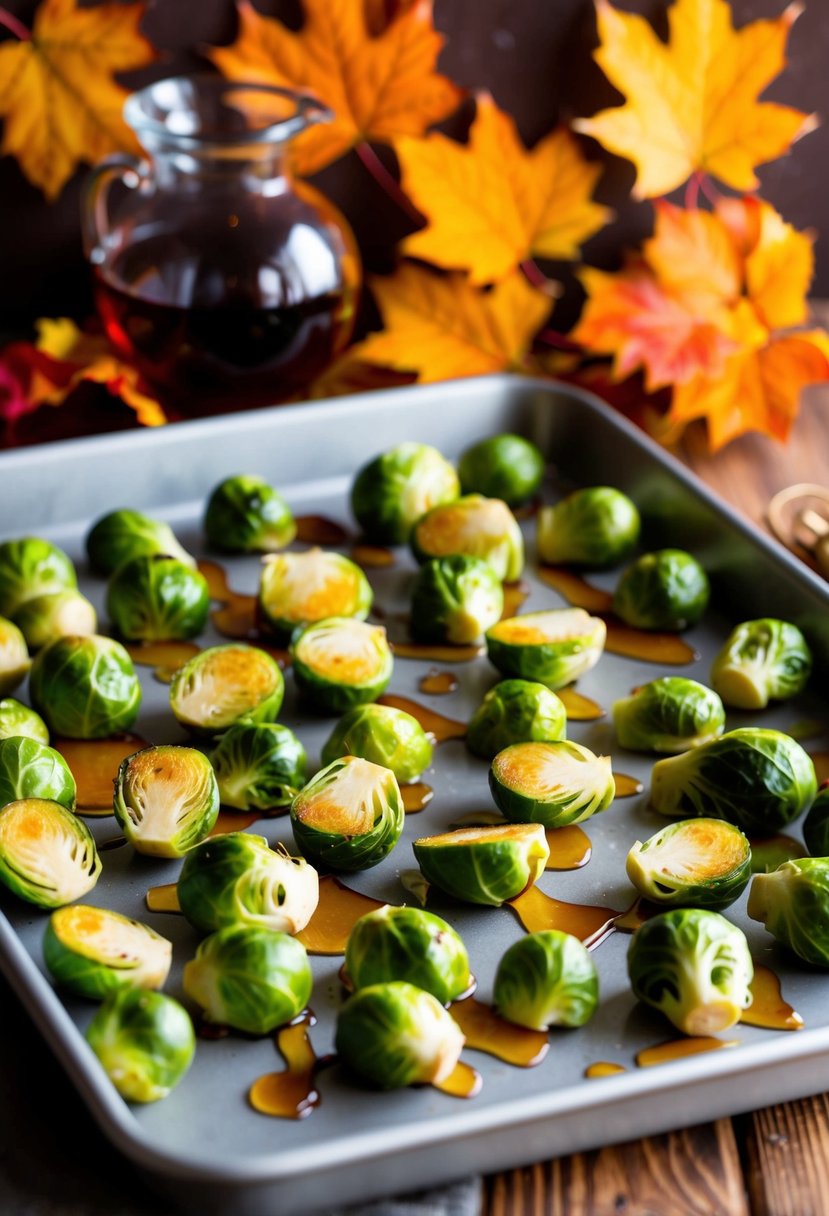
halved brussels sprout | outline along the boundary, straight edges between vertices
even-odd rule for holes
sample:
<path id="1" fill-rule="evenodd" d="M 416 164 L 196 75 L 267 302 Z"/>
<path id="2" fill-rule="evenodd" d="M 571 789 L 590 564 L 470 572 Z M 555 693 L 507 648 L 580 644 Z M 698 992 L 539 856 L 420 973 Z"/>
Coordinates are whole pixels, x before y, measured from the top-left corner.
<path id="1" fill-rule="evenodd" d="M 542 1031 L 552 1026 L 577 1027 L 584 1025 L 592 1016 L 598 1004 L 599 988 L 597 971 L 589 952 L 578 938 L 559 930 L 544 930 L 528 934 L 510 947 L 500 959 L 494 980 L 493 997 L 496 1011 L 509 1021 L 531 1029 Z"/>
<path id="2" fill-rule="evenodd" d="M 403 980 L 430 993 L 445 1006 L 468 991 L 472 982 L 467 951 L 459 935 L 441 918 L 422 909 L 387 905 L 363 916 L 354 925 L 346 945 L 344 970 L 350 984 L 356 991 L 374 984 Z"/>
<path id="3" fill-rule="evenodd" d="M 194 927 L 206 933 L 239 923 L 267 928 L 275 931 L 296 934 L 307 925 L 317 906 L 319 895 L 317 872 L 304 859 L 291 857 L 284 849 L 272 850 L 264 837 L 237 832 L 215 837 L 202 842 L 186 854 L 177 886 L 177 892 L 182 913 Z"/>
<path id="4" fill-rule="evenodd" d="M 651 806 L 663 814 L 685 816 L 713 816 L 727 820 L 749 833 L 767 835 L 790 823 L 811 805 L 817 790 L 814 763 L 797 741 L 779 731 L 759 728 L 740 728 L 684 754 L 658 761 L 654 766 L 651 779 Z"/>
<path id="5" fill-rule="evenodd" d="M 33 705 L 43 717 L 52 733 L 72 738 L 90 739 L 103 737 L 128 729 L 136 721 L 141 701 L 141 688 L 128 652 L 117 641 L 97 635 L 81 637 L 65 637 L 55 640 L 38 653 L 33 662 L 30 675 L 30 694 Z"/>
<path id="6" fill-rule="evenodd" d="M 0 807 L 12 801 L 34 798 L 59 802 L 70 811 L 75 809 L 77 789 L 74 777 L 62 755 L 51 747 L 27 736 L 13 736 L 0 739 Z"/>
<path id="7" fill-rule="evenodd" d="M 535 882 L 543 870 L 549 854 L 549 847 L 542 824 L 511 824 L 504 825 L 471 827 L 417 840 L 412 845 L 419 867 L 426 879 L 446 893 L 465 902 L 496 906 L 514 898 Z"/>
<path id="8" fill-rule="evenodd" d="M 460 554 L 479 558 L 488 562 L 500 580 L 510 582 L 518 580 L 523 569 L 524 557 L 523 537 L 519 525 L 506 503 L 500 500 L 473 494 L 432 508 L 415 523 L 410 536 L 411 546 L 415 557 L 421 564 L 429 559 Z"/>
<path id="9" fill-rule="evenodd" d="M 267 810 L 288 805 L 307 780 L 307 759 L 305 749 L 297 737 L 289 728 L 275 723 L 242 721 L 237 723 L 221 736 L 211 755 L 211 761 L 217 778 L 221 804 L 243 810 Z"/>
<path id="10" fill-rule="evenodd" d="M 23 634 L 29 649 L 34 652 L 58 638 L 71 635 L 80 636 L 95 634 L 97 627 L 97 614 L 91 602 L 78 591 L 72 588 L 50 592 L 30 598 L 14 613 L 14 621 Z"/>
<path id="11" fill-rule="evenodd" d="M 433 743 L 418 721 L 407 712 L 389 706 L 374 704 L 363 704 L 348 710 L 340 720 L 322 749 L 321 759 L 324 766 L 345 755 L 356 756 L 391 770 L 400 783 L 412 782 L 432 763 Z"/>
<path id="12" fill-rule="evenodd" d="M 434 996 L 408 983 L 398 981 L 365 987 L 351 996 L 338 1013 L 335 1044 L 337 1052 L 345 1067 L 360 1079 L 380 1089 L 389 1090 L 415 1084 L 439 1083 L 449 1076 L 457 1064 L 465 1039 L 460 1027 Z"/>
<path id="13" fill-rule="evenodd" d="M 191 1020 L 185 1009 L 174 999 L 163 994 L 139 988 L 123 987 L 110 993 L 103 1002 L 87 1028 L 86 1039 L 119 1093 L 128 1101 L 144 1103 L 153 1102 L 165 1097 L 181 1080 L 192 1062 L 195 1051 L 195 1036 Z"/>
<path id="14" fill-rule="evenodd" d="M 393 659 L 384 628 L 348 618 L 339 617 L 320 621 L 296 633 L 292 641 L 291 652 L 295 680 L 302 697 L 315 709 L 324 713 L 342 713 L 356 705 L 375 700 L 386 689 L 392 676 Z"/>
<path id="15" fill-rule="evenodd" d="M 719 819 L 699 818 L 680 821 L 663 829 L 644 842 L 636 841 L 628 853 L 626 864 L 627 875 L 639 894 L 657 904 L 720 910 L 736 900 L 748 884 L 752 871 L 751 845 L 739 828 Z"/>
<path id="16" fill-rule="evenodd" d="M 803 824 L 803 838 L 809 853 L 814 857 L 829 858 L 829 784 L 825 783 L 820 786 Z"/>
<path id="17" fill-rule="evenodd" d="M 220 805 L 217 781 L 210 761 L 200 752 L 190 747 L 164 745 L 146 747 L 121 762 L 115 783 L 114 812 L 120 827 L 137 852 L 147 855 L 172 858 L 181 856 L 205 838 L 216 823 Z"/>
<path id="18" fill-rule="evenodd" d="M 272 552 L 283 548 L 293 540 L 296 534 L 296 525 L 288 505 L 277 491 L 263 477 L 252 475 L 237 475 L 225 479 L 213 489 L 207 502 L 203 524 L 207 540 L 212 547 L 228 552 L 238 553 L 253 552 Z"/>
<path id="19" fill-rule="evenodd" d="M 10 620 L 0 617 L 0 696 L 14 691 L 22 682 L 29 671 L 31 665 L 28 651 L 24 637 L 19 628 Z"/>
<path id="20" fill-rule="evenodd" d="M 15 698 L 5 697 L 0 700 L 0 740 L 17 736 L 24 736 L 47 745 L 49 741 L 49 734 L 47 726 L 39 714 Z"/>
<path id="21" fill-rule="evenodd" d="M 247 721 L 273 721 L 279 713 L 284 695 L 284 678 L 277 662 L 263 650 L 241 643 L 229 643 L 208 648 L 196 655 L 175 672 L 170 687 L 170 703 L 173 714 L 182 725 L 199 734 L 216 735 L 243 719 Z"/>
<path id="22" fill-rule="evenodd" d="M 125 986 L 152 989 L 161 988 L 166 980 L 172 960 L 172 943 L 145 924 L 109 910 L 78 904 L 56 910 L 51 916 L 43 940 L 44 963 L 55 981 L 81 996 L 100 1001 L 112 990 Z"/>
<path id="23" fill-rule="evenodd" d="M 40 595 L 65 589 L 77 588 L 77 576 L 71 560 L 61 549 L 46 540 L 35 537 L 26 537 L 0 543 L 0 615 L 11 618 L 25 601 Z"/>
<path id="24" fill-rule="evenodd" d="M 640 533 L 640 518 L 636 506 L 624 493 L 610 486 L 596 486 L 577 490 L 555 505 L 543 507 L 538 516 L 538 553 L 541 561 L 553 564 L 568 564 L 597 569 L 611 566 L 627 557 L 635 546 Z"/>
<path id="25" fill-rule="evenodd" d="M 811 653 L 801 631 L 794 625 L 782 620 L 764 618 L 743 622 L 734 629 L 713 661 L 710 682 L 726 704 L 739 709 L 763 709 L 772 700 L 786 700 L 802 692 L 808 680 L 812 664 Z"/>
<path id="26" fill-rule="evenodd" d="M 367 869 L 379 863 L 394 847 L 402 833 L 405 811 L 397 780 L 391 770 L 354 756 L 345 756 L 335 760 L 317 773 L 293 801 L 290 812 L 294 836 L 302 853 L 316 863 L 335 870 L 352 871 Z"/>
<path id="27" fill-rule="evenodd" d="M 710 591 L 707 575 L 698 561 L 687 552 L 676 549 L 665 549 L 643 555 L 624 571 L 616 587 L 613 602 L 614 611 L 627 625 L 644 630 L 681 631 L 697 623 L 707 608 Z"/>
<path id="28" fill-rule="evenodd" d="M 502 674 L 539 682 L 554 690 L 565 686 L 595 666 L 603 652 L 606 636 L 606 622 L 579 608 L 565 608 L 525 614 L 500 621 L 487 631 L 486 642 L 489 659 Z"/>
<path id="29" fill-rule="evenodd" d="M 763 923 L 770 934 L 804 961 L 815 966 L 829 967 L 829 858 L 811 857 L 786 861 L 772 873 L 755 875 L 750 886 L 747 908 L 749 917 Z"/>
<path id="30" fill-rule="evenodd" d="M 123 508 L 108 513 L 97 520 L 86 537 L 86 548 L 91 566 L 97 573 L 108 576 L 127 560 L 138 556 L 167 555 L 194 567 L 196 561 L 179 543 L 169 525 L 131 509 Z"/>
<path id="31" fill-rule="evenodd" d="M 294 938 L 284 933 L 253 925 L 237 924 L 222 929 L 208 937 L 199 945 L 196 957 L 185 965 L 183 976 L 183 990 L 203 1011 L 207 1021 L 229 1026 L 249 1034 L 265 1034 L 295 1018 L 306 1006 L 311 994 L 313 977 L 305 948 Z"/>
<path id="32" fill-rule="evenodd" d="M 659 1010 L 682 1032 L 689 1035 L 712 1035 L 734 1026 L 752 1002 L 753 964 L 746 939 L 742 931 L 716 912 L 693 908 L 678 908 L 657 915 L 644 922 L 633 935 L 627 954 L 627 964 L 634 995 L 647 1004 Z"/>
<path id="33" fill-rule="evenodd" d="M 148 641 L 186 639 L 196 636 L 204 630 L 208 617 L 210 598 L 207 581 L 203 575 L 178 559 L 165 555 L 139 555 L 122 563 L 111 577 L 107 592 L 107 612 L 118 634 L 129 641 Z"/>
<path id="34" fill-rule="evenodd" d="M 427 511 L 438 504 L 455 500 L 460 492 L 460 484 L 454 468 L 434 447 L 414 442 L 404 442 L 372 460 L 358 472 L 351 491 L 352 510 L 367 539 L 378 544 L 401 544 L 407 541 L 412 525 Z"/>
<path id="35" fill-rule="evenodd" d="M 95 885 L 101 870 L 101 864 L 93 838 L 85 823 L 59 802 L 31 797 L 7 803 L 0 811 L 0 879 L 17 896 L 42 908 L 61 907 L 87 894 Z"/>
<path id="36" fill-rule="evenodd" d="M 467 747 L 474 754 L 488 760 L 512 744 L 533 741 L 557 741 L 566 738 L 566 710 L 560 699 L 544 684 L 527 680 L 509 679 L 501 682 L 487 692 L 481 704 L 470 719 L 466 736 Z"/>
<path id="37" fill-rule="evenodd" d="M 411 605 L 411 634 L 417 641 L 444 642 L 463 645 L 474 642 L 492 625 L 500 619 L 503 609 L 504 599 L 501 581 L 490 564 L 482 559 L 463 555 L 453 555 L 446 557 L 429 559 L 421 568 L 414 583 Z"/>
<path id="38" fill-rule="evenodd" d="M 334 617 L 365 620 L 371 607 L 373 594 L 365 574 L 356 563 L 338 553 L 313 548 L 305 552 L 273 555 L 263 560 L 258 597 L 258 606 L 262 617 L 272 630 L 279 635 L 288 635 L 298 626 Z"/>
<path id="39" fill-rule="evenodd" d="M 458 470 L 463 494 L 475 493 L 503 500 L 510 507 L 520 506 L 534 496 L 540 488 L 545 468 L 544 456 L 536 445 L 523 437 L 508 432 L 481 440 L 465 450 L 459 459 Z"/>
<path id="40" fill-rule="evenodd" d="M 632 695 L 615 702 L 612 710 L 618 745 L 628 750 L 675 754 L 682 753 L 718 737 L 724 732 L 725 710 L 717 693 L 696 681 L 684 677 L 670 676 L 654 680 L 636 689 Z"/>
<path id="41" fill-rule="evenodd" d="M 496 805 L 508 819 L 521 823 L 540 823 L 549 828 L 578 823 L 608 808 L 616 795 L 610 757 L 597 756 L 587 748 L 571 741 L 562 740 L 551 742 L 530 742 L 511 745 L 495 756 L 490 766 L 489 785 Z"/>

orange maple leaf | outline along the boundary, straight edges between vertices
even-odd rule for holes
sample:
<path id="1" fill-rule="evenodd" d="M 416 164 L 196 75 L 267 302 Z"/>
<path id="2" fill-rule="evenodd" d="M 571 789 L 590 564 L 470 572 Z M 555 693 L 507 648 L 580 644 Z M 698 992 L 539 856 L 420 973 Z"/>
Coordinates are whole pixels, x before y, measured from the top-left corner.
<path id="1" fill-rule="evenodd" d="M 102 4 L 93 8 L 76 7 L 75 0 L 44 0 L 37 10 L 30 40 L 0 44 L 0 116 L 6 120 L 0 152 L 14 156 L 27 178 L 53 200 L 80 163 L 91 163 L 116 150 L 136 150 L 135 140 L 120 112 L 128 91 L 114 82 L 113 73 L 142 67 L 155 59 L 155 51 L 138 31 L 145 5 Z"/>
<path id="2" fill-rule="evenodd" d="M 276 20 L 259 15 L 247 0 L 238 4 L 239 34 L 232 47 L 211 49 L 210 57 L 226 77 L 304 89 L 313 93 L 334 112 L 333 122 L 309 129 L 296 140 L 295 168 L 304 175 L 315 173 L 363 141 L 390 142 L 402 135 L 418 135 L 453 111 L 462 97 L 461 90 L 434 69 L 444 40 L 433 28 L 432 0 L 418 0 L 410 6 L 399 6 L 392 19 L 376 37 L 370 36 L 365 8 L 355 0 L 303 0 L 305 22 L 300 33 L 293 33 Z"/>

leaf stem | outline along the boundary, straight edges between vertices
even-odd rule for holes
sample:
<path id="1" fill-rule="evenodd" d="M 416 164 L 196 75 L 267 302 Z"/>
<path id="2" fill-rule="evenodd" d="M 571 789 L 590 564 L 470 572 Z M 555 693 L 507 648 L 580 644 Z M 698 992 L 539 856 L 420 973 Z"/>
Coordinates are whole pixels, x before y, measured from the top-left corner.
<path id="1" fill-rule="evenodd" d="M 8 30 L 21 41 L 30 41 L 32 36 L 30 31 L 17 17 L 10 13 L 4 8 L 0 7 L 0 26 L 4 27 Z"/>
<path id="2" fill-rule="evenodd" d="M 401 188 L 399 184 L 367 142 L 363 141 L 355 146 L 355 152 L 367 170 L 387 196 L 393 201 L 418 228 L 422 227 L 426 221 L 424 216 L 416 209 Z"/>
<path id="3" fill-rule="evenodd" d="M 552 348 L 572 353 L 584 353 L 583 348 L 579 343 L 575 342 L 566 335 L 549 327 L 540 331 L 536 336 L 536 340 Z"/>
<path id="4" fill-rule="evenodd" d="M 553 299 L 557 299 L 562 295 L 560 284 L 546 275 L 532 258 L 528 258 L 520 263 L 520 269 L 525 276 L 530 285 L 542 291 Z"/>
<path id="5" fill-rule="evenodd" d="M 702 174 L 697 170 L 690 179 L 686 187 L 685 196 L 685 209 L 691 211 L 698 209 L 699 195 L 702 182 Z"/>

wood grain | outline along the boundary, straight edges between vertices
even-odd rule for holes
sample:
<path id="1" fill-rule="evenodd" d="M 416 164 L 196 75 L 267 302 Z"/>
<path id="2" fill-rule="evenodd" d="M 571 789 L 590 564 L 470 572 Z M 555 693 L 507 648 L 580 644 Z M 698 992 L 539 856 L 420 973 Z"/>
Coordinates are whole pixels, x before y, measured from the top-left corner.
<path id="1" fill-rule="evenodd" d="M 829 1095 L 823 1095 L 770 1107 L 735 1120 L 737 1134 L 744 1146 L 746 1177 L 752 1216 L 824 1216 L 829 1202 Z"/>

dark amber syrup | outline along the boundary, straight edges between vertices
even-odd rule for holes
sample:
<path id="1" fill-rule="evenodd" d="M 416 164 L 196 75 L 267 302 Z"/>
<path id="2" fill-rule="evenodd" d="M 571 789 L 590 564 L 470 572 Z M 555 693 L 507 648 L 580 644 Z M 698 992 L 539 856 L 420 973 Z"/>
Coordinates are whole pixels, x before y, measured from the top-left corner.
<path id="1" fill-rule="evenodd" d="M 350 557 L 355 563 L 366 569 L 385 568 L 394 565 L 396 559 L 394 554 L 389 548 L 361 543 L 352 546 Z"/>
<path id="2" fill-rule="evenodd" d="M 91 816 L 108 815 L 113 813 L 113 796 L 114 784 L 122 760 L 149 745 L 147 740 L 136 734 L 123 734 L 112 738 L 92 740 L 80 740 L 57 738 L 52 741 L 52 746 L 62 755 L 74 777 L 77 787 L 77 810 L 79 814 Z"/>
<path id="3" fill-rule="evenodd" d="M 613 775 L 616 789 L 615 794 L 616 798 L 624 798 L 634 796 L 642 793 L 644 788 L 643 783 L 636 778 L 624 773 L 618 773 L 614 771 Z"/>
<path id="4" fill-rule="evenodd" d="M 508 902 L 525 929 L 530 932 L 552 929 L 562 930 L 579 938 L 589 948 L 596 948 L 614 929 L 614 922 L 619 913 L 606 907 L 568 903 L 547 895 L 536 886 L 531 886 L 518 896 Z"/>
<path id="5" fill-rule="evenodd" d="M 349 539 L 350 535 L 346 528 L 328 517 L 319 515 L 296 516 L 296 540 L 310 545 L 326 547 L 336 547 L 345 545 Z"/>
<path id="6" fill-rule="evenodd" d="M 624 1073 L 626 1070 L 624 1066 L 615 1062 L 605 1061 L 598 1061 L 591 1064 L 585 1069 L 584 1076 L 588 1079 L 595 1079 Z"/>
<path id="7" fill-rule="evenodd" d="M 434 696 L 452 694 L 458 687 L 458 677 L 452 672 L 432 669 L 420 679 L 418 686 L 419 690 L 425 694 Z"/>
<path id="8" fill-rule="evenodd" d="M 311 1114 L 321 1100 L 315 1081 L 315 1075 L 321 1063 L 310 1041 L 308 1030 L 316 1022 L 311 1012 L 306 1012 L 301 1018 L 276 1032 L 275 1043 L 287 1066 L 284 1070 L 263 1075 L 252 1084 L 247 1097 L 251 1106 L 260 1113 L 274 1117 L 301 1119 Z"/>
<path id="9" fill-rule="evenodd" d="M 569 871 L 583 867 L 590 860 L 592 853 L 591 841 L 578 825 L 569 825 L 564 827 L 547 829 L 545 833 L 550 852 L 544 869 L 558 871 Z"/>
<path id="10" fill-rule="evenodd" d="M 596 721 L 605 715 L 606 710 L 595 701 L 579 693 L 572 686 L 558 690 L 556 694 L 564 706 L 568 720 L 575 721 Z"/>
<path id="11" fill-rule="evenodd" d="M 421 782 L 400 786 L 404 809 L 407 814 L 414 814 L 423 810 L 432 800 L 434 796 L 434 790 L 428 784 Z"/>
<path id="12" fill-rule="evenodd" d="M 750 987 L 753 999 L 751 1006 L 742 1013 L 740 1019 L 742 1023 L 767 1029 L 786 1031 L 794 1031 L 802 1029 L 804 1025 L 803 1019 L 783 997 L 779 977 L 769 968 L 754 959 L 754 976 Z"/>
<path id="13" fill-rule="evenodd" d="M 518 1067 L 528 1068 L 539 1064 L 545 1057 L 549 1048 L 548 1032 L 529 1029 L 510 1022 L 498 1015 L 492 1007 L 470 996 L 450 1004 L 449 1011 L 467 1039 L 464 1047 L 483 1052 Z"/>
<path id="14" fill-rule="evenodd" d="M 356 920 L 374 909 L 385 906 L 383 902 L 361 894 L 347 887 L 334 877 L 324 876 L 319 881 L 319 903 L 309 923 L 296 937 L 306 948 L 310 954 L 335 955 L 344 953 L 347 939 Z"/>
<path id="15" fill-rule="evenodd" d="M 689 1036 L 682 1039 L 667 1041 L 641 1051 L 636 1055 L 636 1062 L 639 1067 L 645 1068 L 700 1054 L 738 1046 L 738 1040 L 724 1040 L 709 1036 Z"/>
<path id="16" fill-rule="evenodd" d="M 442 1081 L 433 1083 L 433 1087 L 441 1092 L 453 1097 L 468 1099 L 475 1097 L 481 1090 L 483 1083 L 480 1075 L 474 1068 L 462 1061 L 459 1061 L 449 1076 Z"/>

